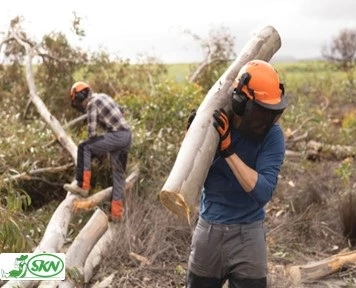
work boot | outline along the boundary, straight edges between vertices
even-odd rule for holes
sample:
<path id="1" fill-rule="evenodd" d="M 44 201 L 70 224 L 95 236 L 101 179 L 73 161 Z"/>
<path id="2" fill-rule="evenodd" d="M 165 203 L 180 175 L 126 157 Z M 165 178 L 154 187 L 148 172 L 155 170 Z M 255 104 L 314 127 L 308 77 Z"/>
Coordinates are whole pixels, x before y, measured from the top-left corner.
<path id="1" fill-rule="evenodd" d="M 78 186 L 77 181 L 73 181 L 72 183 L 68 184 L 69 183 L 64 184 L 63 188 L 68 191 L 74 194 L 75 194 L 79 195 L 83 197 L 87 197 L 89 193 L 89 190 L 85 189 L 81 188 L 83 187 Z"/>
<path id="2" fill-rule="evenodd" d="M 111 212 L 110 219 L 114 222 L 120 222 L 123 220 L 124 212 L 124 204 L 122 200 L 112 200 L 111 203 Z"/>

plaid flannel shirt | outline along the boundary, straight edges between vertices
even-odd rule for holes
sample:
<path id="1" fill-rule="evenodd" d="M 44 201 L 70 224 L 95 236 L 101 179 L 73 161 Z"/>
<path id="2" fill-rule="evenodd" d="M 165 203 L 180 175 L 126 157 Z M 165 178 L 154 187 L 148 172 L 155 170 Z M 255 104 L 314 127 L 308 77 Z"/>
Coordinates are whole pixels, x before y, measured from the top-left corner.
<path id="1" fill-rule="evenodd" d="M 101 93 L 94 93 L 89 96 L 89 101 L 87 107 L 88 134 L 89 138 L 96 136 L 97 132 L 96 132 L 98 124 L 105 130 L 108 132 L 113 132 L 121 130 L 129 130 L 129 126 L 126 121 L 123 115 L 123 111 L 121 107 L 109 96 L 105 94 Z"/>

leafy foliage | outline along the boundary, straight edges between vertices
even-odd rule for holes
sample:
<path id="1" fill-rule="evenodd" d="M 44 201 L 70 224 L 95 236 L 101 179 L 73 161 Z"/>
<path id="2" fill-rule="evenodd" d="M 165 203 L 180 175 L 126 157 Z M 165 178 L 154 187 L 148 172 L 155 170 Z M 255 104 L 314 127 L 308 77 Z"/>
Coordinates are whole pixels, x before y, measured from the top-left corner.
<path id="1" fill-rule="evenodd" d="M 142 192 L 145 193 L 150 190 L 147 185 L 148 182 L 156 186 L 163 185 L 162 181 L 166 176 L 166 172 L 173 163 L 175 159 L 178 149 L 177 143 L 181 142 L 185 133 L 186 121 L 191 110 L 198 107 L 200 105 L 203 95 L 200 87 L 194 84 L 182 87 L 171 81 L 167 80 L 157 85 L 155 88 L 156 93 L 152 96 L 142 95 L 131 95 L 126 97 L 122 100 L 128 111 L 128 118 L 134 135 L 133 146 L 130 152 L 132 162 L 139 161 L 143 170 L 142 179 L 143 183 Z"/>
<path id="2" fill-rule="evenodd" d="M 61 33 L 52 33 L 54 34 L 44 36 L 42 42 L 42 47 L 43 51 L 39 54 L 40 60 L 40 65 L 37 65 L 35 80 L 37 85 L 38 93 L 42 96 L 42 100 L 46 103 L 50 111 L 59 119 L 64 109 L 57 109 L 58 106 L 70 110 L 69 91 L 71 86 L 74 82 L 73 73 L 87 63 L 87 54 L 76 48 L 70 46 L 65 36 Z"/>

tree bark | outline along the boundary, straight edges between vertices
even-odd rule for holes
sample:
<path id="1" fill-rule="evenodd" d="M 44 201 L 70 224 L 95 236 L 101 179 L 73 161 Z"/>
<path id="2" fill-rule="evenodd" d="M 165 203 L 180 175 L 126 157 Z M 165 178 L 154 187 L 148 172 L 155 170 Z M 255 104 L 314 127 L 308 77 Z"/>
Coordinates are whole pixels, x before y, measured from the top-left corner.
<path id="1" fill-rule="evenodd" d="M 69 279 L 68 275 L 64 281 L 58 287 L 69 287 L 74 288 L 78 282 L 83 284 L 84 276 L 84 265 L 87 258 L 89 254 L 95 245 L 98 241 L 104 234 L 108 228 L 108 218 L 106 214 L 98 208 L 85 226 L 80 232 L 72 244 L 69 248 L 66 254 L 66 270 L 75 269 L 79 270 L 80 275 L 80 279 Z"/>
<path id="2" fill-rule="evenodd" d="M 89 254 L 92 250 L 94 246 L 98 241 L 105 233 L 108 227 L 108 219 L 106 215 L 102 210 L 97 209 L 85 226 L 80 232 L 66 253 L 66 279 L 62 281 L 42 281 L 38 287 L 39 288 L 71 287 L 72 288 L 80 286 L 83 282 L 84 264 Z"/>
<path id="3" fill-rule="evenodd" d="M 76 199 L 73 205 L 73 212 L 77 213 L 83 211 L 92 209 L 96 206 L 105 201 L 109 201 L 111 199 L 112 191 L 112 187 L 109 187 L 103 190 L 102 190 L 87 198 Z M 128 194 L 129 194 L 133 186 L 138 179 L 139 175 L 139 165 L 135 166 L 132 173 L 126 178 L 125 189 L 125 205 L 126 207 L 130 207 L 130 202 L 129 204 L 130 198 Z"/>
<path id="4" fill-rule="evenodd" d="M 52 216 L 50 221 L 47 226 L 45 233 L 41 241 L 38 246 L 33 252 L 43 252 L 58 253 L 62 248 L 65 242 L 68 226 L 70 222 L 72 214 L 71 213 L 73 203 L 77 196 L 72 194 L 68 193 L 67 197 L 61 202 Z"/>
<path id="5" fill-rule="evenodd" d="M 16 175 L 10 176 L 9 177 L 4 179 L 4 182 L 7 182 L 15 180 L 31 180 L 32 178 L 32 176 L 44 173 L 56 173 L 65 171 L 74 165 L 72 164 L 68 164 L 62 166 L 56 167 L 38 168 L 40 169 L 30 170 L 31 171 L 21 173 Z"/>
<path id="6" fill-rule="evenodd" d="M 77 146 L 73 141 L 70 136 L 68 136 L 58 120 L 49 112 L 46 106 L 42 100 L 38 95 L 36 89 L 33 73 L 32 60 L 34 55 L 34 51 L 30 44 L 22 39 L 19 33 L 12 28 L 10 31 L 12 36 L 25 48 L 26 52 L 25 60 L 26 78 L 30 94 L 30 98 L 32 102 L 36 107 L 39 114 L 46 122 L 50 127 L 63 147 L 69 152 L 73 159 L 75 164 L 77 161 Z"/>
<path id="7" fill-rule="evenodd" d="M 115 222 L 114 224 L 110 223 L 108 229 L 105 233 L 100 239 L 94 247 L 87 258 L 85 262 L 84 269 L 84 283 L 88 283 L 92 278 L 100 264 L 105 256 L 107 256 L 110 250 L 110 247 L 114 238 L 115 228 L 117 224 Z"/>
<path id="8" fill-rule="evenodd" d="M 30 94 L 30 98 L 40 115 L 50 127 L 61 145 L 70 153 L 76 165 L 77 159 L 77 146 L 67 134 L 57 119 L 50 113 L 42 100 L 38 95 L 36 91 L 36 87 L 33 73 L 32 60 L 35 54 L 35 47 L 31 47 L 28 41 L 23 40 L 21 36 L 21 31 L 17 31 L 15 27 L 11 27 L 10 32 L 11 36 L 21 45 L 23 46 L 26 52 L 25 59 L 25 64 L 26 78 Z M 61 251 L 63 247 L 67 232 L 67 230 L 72 214 L 74 199 L 78 197 L 68 192 L 67 196 L 55 211 L 47 227 L 44 235 L 39 245 L 33 252 L 47 252 L 52 253 Z M 93 217 L 90 220 L 79 234 L 76 241 L 72 244 L 72 249 L 67 252 L 69 267 L 79 264 L 84 270 L 84 263 L 90 251 L 103 234 L 107 228 L 107 216 L 101 210 L 101 215 Z M 10 280 L 1 287 L 18 287 L 22 288 L 33 287 L 37 287 L 40 282 L 36 280 L 32 281 L 24 281 Z M 42 286 L 51 285 L 57 285 L 56 281 L 46 281 Z M 93 215 L 98 215 L 99 211 Z"/>
<path id="9" fill-rule="evenodd" d="M 317 262 L 315 262 L 300 266 L 293 266 L 289 268 L 289 274 L 294 286 L 299 288 L 301 283 L 308 281 L 320 279 L 324 277 L 333 273 L 337 272 L 346 265 L 350 264 L 355 266 L 356 260 L 356 252 L 354 251 L 345 253 L 341 253 L 327 258 Z"/>
<path id="10" fill-rule="evenodd" d="M 307 159 L 312 160 L 327 158 L 326 159 L 342 160 L 346 158 L 352 158 L 356 156 L 356 148 L 353 146 L 323 144 L 312 140 L 307 143 L 307 147 L 306 155 Z"/>
<path id="11" fill-rule="evenodd" d="M 227 112 L 231 114 L 231 106 L 229 101 L 233 90 L 233 83 L 236 78 L 241 67 L 249 61 L 255 59 L 259 59 L 269 61 L 274 54 L 281 46 L 281 40 L 277 31 L 271 26 L 267 26 L 254 36 L 245 46 L 238 57 L 212 87 L 197 110 L 197 114 L 188 131 L 182 143 L 174 165 L 163 187 L 160 192 L 160 199 L 163 205 L 176 214 L 187 218 L 190 224 L 190 217 L 194 214 L 196 204 L 210 165 L 216 151 L 219 139 L 217 134 L 212 124 L 212 114 L 215 109 L 225 108 Z"/>
<path id="12" fill-rule="evenodd" d="M 71 219 L 71 213 L 72 207 L 74 200 L 77 196 L 68 194 L 66 198 L 65 198 L 57 208 L 48 224 L 42 240 L 33 252 L 36 253 L 48 252 L 49 253 L 58 253 L 62 248 L 64 244 L 66 236 L 69 223 Z M 39 281 L 23 281 L 11 280 L 1 287 L 6 288 L 18 287 L 21 288 L 32 287 L 36 287 Z"/>

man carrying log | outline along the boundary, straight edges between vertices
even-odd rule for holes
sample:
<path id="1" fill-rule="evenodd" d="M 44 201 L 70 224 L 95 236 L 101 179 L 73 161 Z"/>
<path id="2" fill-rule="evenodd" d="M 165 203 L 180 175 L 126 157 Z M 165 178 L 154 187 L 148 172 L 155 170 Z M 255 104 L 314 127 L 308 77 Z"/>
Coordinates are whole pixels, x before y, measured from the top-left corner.
<path id="1" fill-rule="evenodd" d="M 261 60 L 253 60 L 244 65 L 240 70 L 232 97 L 233 114 L 231 119 L 223 109 L 216 110 L 212 116 L 214 120 L 213 124 L 220 138 L 218 150 L 214 158 L 205 181 L 201 197 L 199 218 L 192 237 L 191 251 L 188 265 L 187 288 L 220 288 L 228 279 L 230 288 L 259 288 L 267 286 L 267 255 L 266 236 L 264 223 L 265 215 L 264 207 L 271 198 L 277 184 L 279 171 L 284 159 L 285 151 L 284 133 L 277 123 L 288 103 L 283 88 L 276 71 L 269 63 Z"/>
<path id="2" fill-rule="evenodd" d="M 129 150 L 131 145 L 131 130 L 123 115 L 123 109 L 108 95 L 101 93 L 94 93 L 88 84 L 80 81 L 73 84 L 70 92 L 72 107 L 83 113 L 87 113 L 88 140 L 81 142 L 78 147 L 76 174 L 76 180 L 70 184 L 65 184 L 64 189 L 71 192 L 85 197 L 89 194 L 91 175 L 91 161 L 93 156 L 97 156 L 106 153 L 110 153 L 113 184 L 111 206 L 111 219 L 115 221 L 122 220 L 124 208 L 125 172 Z M 106 132 L 102 135 L 97 135 L 97 126 L 100 125 Z"/>

